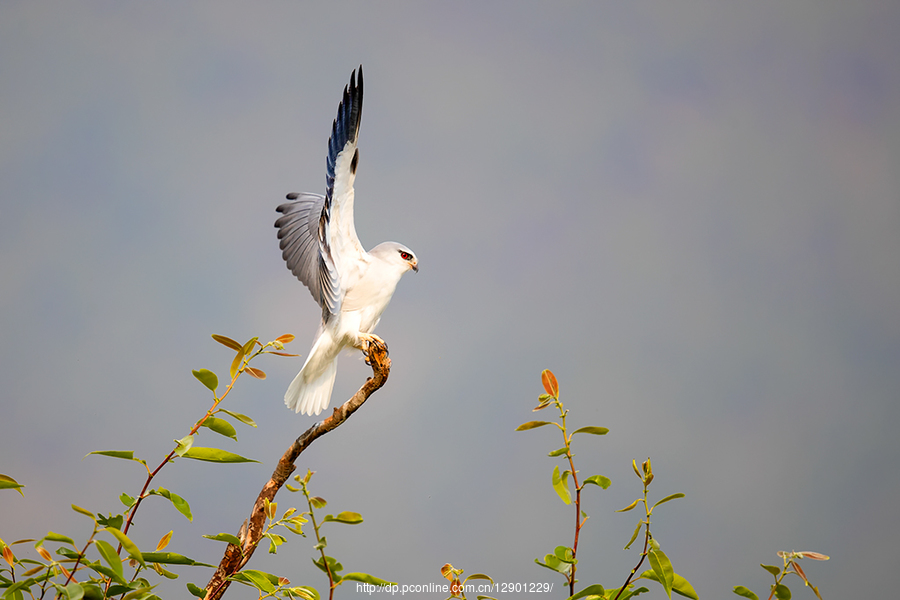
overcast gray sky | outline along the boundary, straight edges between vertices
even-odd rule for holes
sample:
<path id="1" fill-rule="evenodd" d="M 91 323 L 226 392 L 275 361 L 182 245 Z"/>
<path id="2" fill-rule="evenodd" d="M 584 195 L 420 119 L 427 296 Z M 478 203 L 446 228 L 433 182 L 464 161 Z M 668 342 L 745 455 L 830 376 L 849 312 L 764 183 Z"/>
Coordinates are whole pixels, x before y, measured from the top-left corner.
<path id="1" fill-rule="evenodd" d="M 554 597 L 564 597 L 561 579 L 532 561 L 571 539 L 571 513 L 549 486 L 557 439 L 550 429 L 514 433 L 532 414 L 543 367 L 555 370 L 574 424 L 610 427 L 607 437 L 576 440 L 580 473 L 610 476 L 610 490 L 589 489 L 579 560 L 582 583 L 622 584 L 638 553 L 621 551 L 637 521 L 634 513 L 614 514 L 640 493 L 629 462 L 652 456 L 657 474 L 652 495 L 687 494 L 659 510 L 653 525 L 662 547 L 703 598 L 724 598 L 737 583 L 764 593 L 770 580 L 757 564 L 778 562 L 777 550 L 816 550 L 833 560 L 803 566 L 826 597 L 891 597 L 900 492 L 900 142 L 900 4 L 893 2 L 645 2 L 253 3 L 3 2 L 0 8 L 0 469 L 27 485 L 24 494 L 0 492 L 0 538 L 42 537 L 49 529 L 84 539 L 90 523 L 69 510 L 71 502 L 101 512 L 120 511 L 119 493 L 137 494 L 143 481 L 139 464 L 83 455 L 95 449 L 130 449 L 155 465 L 205 410 L 210 399 L 189 371 L 206 367 L 225 374 L 232 355 L 208 335 L 269 339 L 294 332 L 293 351 L 305 355 L 320 318 L 314 300 L 282 264 L 273 222 L 285 192 L 323 190 L 326 143 L 342 88 L 360 62 L 367 76 L 356 200 L 357 229 L 365 247 L 396 239 L 417 251 L 421 272 L 404 277 L 377 331 L 389 343 L 394 366 L 389 382 L 349 423 L 315 444 L 297 463 L 332 509 L 362 512 L 364 525 L 331 529 L 328 548 L 347 568 L 410 584 L 438 581 L 445 562 L 507 582 L 555 582 Z M 242 381 L 225 406 L 254 417 L 260 429 L 238 428 L 239 444 L 207 432 L 198 440 L 256 458 L 262 465 L 219 466 L 185 460 L 169 465 L 155 482 L 184 496 L 195 509 L 191 524 L 163 501 L 148 501 L 132 533 L 145 548 L 176 528 L 172 549 L 215 564 L 224 546 L 199 536 L 237 530 L 280 454 L 313 420 L 289 413 L 280 399 L 303 358 L 259 360 L 269 379 Z M 294 538 L 275 557 L 259 552 L 250 565 L 325 590 L 324 576 L 311 565 L 312 541 Z M 334 402 L 347 398 L 366 377 L 366 366 L 354 356 L 341 360 Z M 186 580 L 204 584 L 210 573 L 181 570 L 181 579 L 163 584 L 164 597 L 182 597 Z M 284 493 L 282 507 L 301 501 Z"/>

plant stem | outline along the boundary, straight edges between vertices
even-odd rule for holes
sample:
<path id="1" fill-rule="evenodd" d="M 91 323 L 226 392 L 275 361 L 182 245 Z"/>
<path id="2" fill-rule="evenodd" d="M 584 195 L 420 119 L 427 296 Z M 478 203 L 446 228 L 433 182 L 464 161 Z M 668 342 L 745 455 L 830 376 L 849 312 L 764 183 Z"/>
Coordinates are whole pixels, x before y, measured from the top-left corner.
<path id="1" fill-rule="evenodd" d="M 311 501 L 305 483 L 303 489 L 308 502 L 310 518 L 313 525 L 316 538 L 320 553 L 326 573 L 329 579 L 329 600 L 332 600 L 334 589 L 334 579 L 324 551 L 324 546 L 322 546 L 322 539 L 319 532 L 319 526 L 315 518 L 313 506 Z"/>
<path id="2" fill-rule="evenodd" d="M 580 530 L 584 522 L 581 517 L 581 507 L 580 498 L 581 488 L 579 484 L 570 445 L 571 443 L 571 436 L 567 433 L 566 422 L 567 411 L 565 411 L 562 404 L 557 397 L 556 402 L 559 409 L 562 423 L 562 428 L 566 450 L 566 456 L 568 460 L 576 494 L 575 503 L 575 528 L 573 545 L 572 549 L 573 559 L 577 559 L 577 553 Z M 577 565 L 574 561 L 571 566 L 571 570 L 568 577 L 570 592 L 570 596 L 575 594 L 574 588 L 576 580 L 575 576 Z"/>
<path id="3" fill-rule="evenodd" d="M 645 540 L 643 549 L 638 563 L 631 571 L 626 581 L 620 589 L 618 593 L 613 600 L 617 600 L 628 586 L 637 571 L 641 566 L 648 554 L 649 543 L 652 537 L 650 530 L 650 515 L 649 506 L 647 502 L 647 495 L 648 493 L 647 484 L 645 481 L 644 485 L 643 498 L 642 502 L 644 503 L 646 512 L 645 531 Z"/>
<path id="4" fill-rule="evenodd" d="M 86 554 L 88 547 L 93 539 L 96 535 L 97 531 L 95 522 L 94 529 L 92 533 L 79 555 L 63 586 L 67 585 L 74 579 L 74 575 L 78 567 L 81 560 Z"/>

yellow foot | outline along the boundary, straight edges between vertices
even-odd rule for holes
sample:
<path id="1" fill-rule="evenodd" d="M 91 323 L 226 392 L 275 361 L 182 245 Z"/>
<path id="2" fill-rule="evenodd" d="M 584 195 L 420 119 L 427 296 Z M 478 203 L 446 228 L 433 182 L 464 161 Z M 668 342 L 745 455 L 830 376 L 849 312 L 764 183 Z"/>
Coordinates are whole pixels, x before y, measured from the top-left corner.
<path id="1" fill-rule="evenodd" d="M 357 347 L 366 355 L 366 364 L 371 365 L 369 358 L 369 353 L 372 348 L 376 348 L 386 353 L 388 352 L 386 343 L 378 336 L 374 334 L 369 334 L 359 333 L 360 346 Z"/>

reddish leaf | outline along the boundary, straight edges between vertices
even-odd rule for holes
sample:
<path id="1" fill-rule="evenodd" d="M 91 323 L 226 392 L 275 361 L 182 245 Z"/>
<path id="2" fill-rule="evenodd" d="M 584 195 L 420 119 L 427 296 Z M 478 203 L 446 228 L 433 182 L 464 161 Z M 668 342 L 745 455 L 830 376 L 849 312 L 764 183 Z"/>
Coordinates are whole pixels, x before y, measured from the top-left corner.
<path id="1" fill-rule="evenodd" d="M 246 372 L 255 378 L 262 380 L 266 378 L 266 374 L 262 370 L 248 366 L 245 369 Z"/>
<path id="2" fill-rule="evenodd" d="M 555 398 L 558 398 L 559 390 L 558 383 L 556 377 L 549 369 L 545 369 L 541 375 L 542 383 L 545 390 L 549 395 Z"/>
<path id="3" fill-rule="evenodd" d="M 803 570 L 797 562 L 792 562 L 792 566 L 795 571 L 804 581 L 808 585 L 810 584 Z"/>
<path id="4" fill-rule="evenodd" d="M 2 551 L 2 555 L 4 559 L 11 567 L 14 566 L 15 557 L 10 547 L 8 546 L 4 546 Z"/>
<path id="5" fill-rule="evenodd" d="M 160 551 L 164 549 L 169 543 L 173 535 L 173 531 L 170 531 L 161 538 L 158 543 L 156 547 L 156 551 Z"/>
<path id="6" fill-rule="evenodd" d="M 292 342 L 295 338 L 295 336 L 291 334 L 284 334 L 275 339 L 277 340 L 276 341 L 283 343 L 281 344 L 286 344 Z"/>
<path id="7" fill-rule="evenodd" d="M 216 341 L 236 351 L 241 349 L 242 347 L 238 342 L 228 337 L 217 334 L 212 334 L 212 338 Z"/>

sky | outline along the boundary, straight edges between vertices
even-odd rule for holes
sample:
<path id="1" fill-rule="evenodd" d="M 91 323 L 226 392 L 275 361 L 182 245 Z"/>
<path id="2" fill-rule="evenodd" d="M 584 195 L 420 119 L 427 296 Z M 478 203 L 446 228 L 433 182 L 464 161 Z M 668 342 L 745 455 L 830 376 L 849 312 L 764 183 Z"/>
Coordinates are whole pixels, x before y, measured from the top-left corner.
<path id="1" fill-rule="evenodd" d="M 555 371 L 572 426 L 607 426 L 609 435 L 574 438 L 579 474 L 608 476 L 612 487 L 586 489 L 578 571 L 581 584 L 622 585 L 639 552 L 624 550 L 638 515 L 618 512 L 642 492 L 630 462 L 653 458 L 652 498 L 685 493 L 653 514 L 654 538 L 703 599 L 728 597 L 736 584 L 764 594 L 771 579 L 758 564 L 779 564 L 778 550 L 811 550 L 832 556 L 829 562 L 802 565 L 826 598 L 892 595 L 900 484 L 900 145 L 900 4 L 887 0 L 774 2 L 353 2 L 25 2 L 0 3 L 0 472 L 25 483 L 24 494 L 0 490 L 0 538 L 7 542 L 59 532 L 84 541 L 91 525 L 70 503 L 104 513 L 122 511 L 119 494 L 137 495 L 144 480 L 140 464 L 86 454 L 95 450 L 129 450 L 156 466 L 210 405 L 210 394 L 190 374 L 205 367 L 225 378 L 232 354 L 209 335 L 267 341 L 291 332 L 299 358 L 260 357 L 267 380 L 242 379 L 223 406 L 254 418 L 259 428 L 238 427 L 238 443 L 205 430 L 196 442 L 253 457 L 261 464 L 219 465 L 179 459 L 152 482 L 186 498 L 194 511 L 191 523 L 159 497 L 147 500 L 130 535 L 144 549 L 174 528 L 171 550 L 217 564 L 224 546 L 200 536 L 237 530 L 282 453 L 315 419 L 288 412 L 281 400 L 318 327 L 319 307 L 283 265 L 273 224 L 286 192 L 324 191 L 326 145 L 343 87 L 358 64 L 365 65 L 365 93 L 356 188 L 356 228 L 366 248 L 393 239 L 416 251 L 420 272 L 403 278 L 377 330 L 390 347 L 393 368 L 388 383 L 346 424 L 315 443 L 298 461 L 298 473 L 313 469 L 312 491 L 330 501 L 325 512 L 360 511 L 366 522 L 327 530 L 330 553 L 351 570 L 406 584 L 438 583 L 444 562 L 503 582 L 552 582 L 554 597 L 565 597 L 563 579 L 533 561 L 572 539 L 572 512 L 550 487 L 559 435 L 555 430 L 513 431 L 533 418 L 543 368 Z M 325 590 L 325 578 L 311 563 L 313 541 L 292 536 L 274 557 L 260 550 L 249 565 Z M 368 374 L 359 356 L 347 355 L 340 362 L 332 406 L 353 394 Z M 161 597 L 185 597 L 185 582 L 206 584 L 208 570 L 175 569 L 181 578 L 160 584 Z M 302 506 L 302 497 L 281 491 L 278 506 Z M 227 597 L 254 598 L 250 590 L 233 587 Z M 795 597 L 813 597 L 794 579 Z M 665 597 L 654 583 L 645 598 Z"/>

